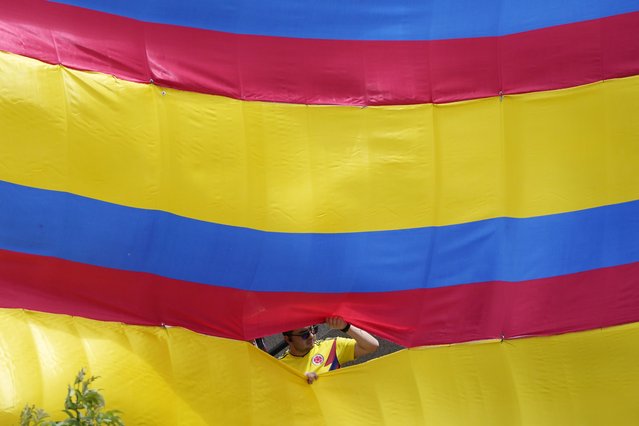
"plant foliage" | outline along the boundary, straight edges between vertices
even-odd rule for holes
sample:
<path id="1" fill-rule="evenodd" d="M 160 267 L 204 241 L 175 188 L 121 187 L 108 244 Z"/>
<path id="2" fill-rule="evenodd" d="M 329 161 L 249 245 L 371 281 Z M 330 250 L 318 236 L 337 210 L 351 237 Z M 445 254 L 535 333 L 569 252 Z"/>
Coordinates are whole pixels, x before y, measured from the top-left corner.
<path id="1" fill-rule="evenodd" d="M 86 378 L 85 370 L 81 369 L 74 381 L 73 385 L 69 385 L 67 394 L 64 403 L 64 408 L 63 412 L 67 415 L 66 419 L 59 421 L 52 421 L 46 420 L 49 416 L 45 411 L 32 405 L 27 405 L 23 410 L 20 417 L 20 426 L 124 426 L 124 423 L 120 417 L 118 410 L 103 411 L 105 404 L 104 398 L 97 389 L 92 389 L 91 385 L 98 377 L 93 376 Z"/>

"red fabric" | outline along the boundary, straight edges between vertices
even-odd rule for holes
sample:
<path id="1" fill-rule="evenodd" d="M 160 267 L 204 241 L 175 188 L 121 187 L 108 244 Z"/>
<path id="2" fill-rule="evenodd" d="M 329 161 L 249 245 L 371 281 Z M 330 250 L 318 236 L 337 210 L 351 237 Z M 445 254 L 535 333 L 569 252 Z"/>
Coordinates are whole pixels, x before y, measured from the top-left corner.
<path id="1" fill-rule="evenodd" d="M 639 262 L 563 276 L 515 283 L 493 282 L 445 287 L 435 289 L 377 293 L 287 293 L 243 291 L 224 287 L 203 285 L 163 278 L 145 273 L 123 271 L 87 265 L 48 257 L 24 254 L 0 250 L 0 308 L 20 308 L 135 324 L 181 326 L 200 332 L 219 336 L 246 340 L 320 322 L 328 315 L 341 315 L 348 321 L 373 333 L 406 346 L 415 346 L 527 335 L 544 335 L 583 330 L 639 321 Z"/>
<path id="2" fill-rule="evenodd" d="M 72 68 L 102 72 L 136 82 L 153 82 L 163 86 L 242 99 L 311 104 L 381 105 L 390 104 L 438 103 L 508 94 L 564 88 L 639 73 L 639 38 L 635 35 L 639 24 L 639 12 L 541 29 L 507 36 L 433 41 L 355 41 L 300 39 L 232 34 L 161 24 L 148 23 L 80 8 L 38 0 L 22 0 L 5 4 L 0 19 L 0 49 Z"/>

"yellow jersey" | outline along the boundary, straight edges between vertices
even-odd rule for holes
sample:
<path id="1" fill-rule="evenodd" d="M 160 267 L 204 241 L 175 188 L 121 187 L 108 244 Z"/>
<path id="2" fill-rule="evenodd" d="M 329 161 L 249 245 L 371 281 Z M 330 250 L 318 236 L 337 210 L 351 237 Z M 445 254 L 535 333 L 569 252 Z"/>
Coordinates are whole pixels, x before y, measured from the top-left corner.
<path id="1" fill-rule="evenodd" d="M 303 373 L 312 372 L 319 374 L 340 368 L 342 364 L 355 359 L 354 353 L 356 341 L 354 339 L 338 337 L 317 341 L 309 352 L 303 356 L 295 356 L 290 354 L 288 350 L 279 358 L 281 361 Z"/>

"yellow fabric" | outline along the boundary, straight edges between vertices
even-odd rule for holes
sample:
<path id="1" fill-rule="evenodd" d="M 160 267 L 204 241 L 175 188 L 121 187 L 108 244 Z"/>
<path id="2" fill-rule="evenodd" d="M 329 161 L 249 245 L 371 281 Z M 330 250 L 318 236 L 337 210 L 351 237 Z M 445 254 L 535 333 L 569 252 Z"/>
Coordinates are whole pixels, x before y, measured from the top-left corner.
<path id="1" fill-rule="evenodd" d="M 302 375 L 247 343 L 199 335 L 182 329 L 133 326 L 3 308 L 0 315 L 0 425 L 16 424 L 19 412 L 26 403 L 35 403 L 59 419 L 67 385 L 82 366 L 88 367 L 90 374 L 102 376 L 96 384 L 103 389 L 108 407 L 124 410 L 123 419 L 131 426 L 173 426 L 275 424 L 290 423 L 304 425 L 342 424 L 439 425 L 623 426 L 639 424 L 639 323 L 558 336 L 487 342 L 405 350 L 367 363 L 326 373 L 313 385 L 307 385 Z"/>
<path id="2" fill-rule="evenodd" d="M 0 53 L 0 153 L 0 180 L 46 189 L 66 191 L 123 205 L 163 210 L 207 221 L 273 231 L 294 232 L 347 232 L 453 224 L 500 216 L 526 217 L 569 211 L 639 199 L 639 76 L 612 80 L 569 89 L 438 105 L 420 105 L 376 107 L 312 106 L 241 101 L 118 80 L 109 75 L 76 71 L 7 53 Z"/>
<path id="3" fill-rule="evenodd" d="M 356 341 L 353 339 L 337 337 L 339 338 L 322 340 L 315 343 L 311 350 L 305 356 L 301 357 L 292 355 L 287 351 L 280 359 L 281 362 L 302 373 L 311 372 L 322 374 L 331 370 L 331 363 L 328 363 L 333 342 L 336 342 L 336 354 L 340 365 L 346 363 L 355 359 L 354 352 Z"/>

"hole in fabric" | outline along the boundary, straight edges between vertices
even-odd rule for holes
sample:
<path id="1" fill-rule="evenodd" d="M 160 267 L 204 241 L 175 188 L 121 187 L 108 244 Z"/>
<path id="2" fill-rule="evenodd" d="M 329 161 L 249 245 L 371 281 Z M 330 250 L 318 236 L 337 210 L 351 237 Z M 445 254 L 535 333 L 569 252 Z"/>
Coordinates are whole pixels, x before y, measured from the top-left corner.
<path id="1" fill-rule="evenodd" d="M 374 335 L 379 342 L 379 348 L 373 353 L 362 356 L 353 361 L 343 364 L 341 368 L 362 363 L 372 359 L 387 355 L 405 348 L 393 342 L 386 340 Z M 264 337 L 263 341 L 266 352 L 268 352 L 276 358 L 282 355 L 288 347 L 281 333 Z M 329 328 L 324 324 L 319 324 L 319 329 L 317 335 L 317 340 L 334 337 L 349 337 L 337 330 L 333 330 Z"/>

